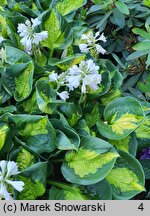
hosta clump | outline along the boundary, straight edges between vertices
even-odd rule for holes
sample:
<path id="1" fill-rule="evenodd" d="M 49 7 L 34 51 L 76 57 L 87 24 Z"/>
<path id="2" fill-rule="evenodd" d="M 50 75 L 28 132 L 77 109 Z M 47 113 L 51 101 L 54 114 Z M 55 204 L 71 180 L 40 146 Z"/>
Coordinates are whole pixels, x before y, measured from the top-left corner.
<path id="1" fill-rule="evenodd" d="M 149 179 L 149 150 L 150 136 L 149 71 L 148 66 L 144 73 L 128 78 L 125 59 L 129 54 L 130 47 L 126 50 L 122 50 L 122 46 L 117 41 L 122 33 L 127 31 L 131 32 L 129 28 L 124 30 L 124 26 L 130 26 L 129 22 L 138 20 L 138 16 L 133 18 L 134 13 L 140 16 L 140 22 L 146 18 L 149 8 L 136 1 L 132 5 L 130 1 L 94 1 L 93 6 L 88 10 L 88 5 L 86 0 L 42 1 L 24 1 L 20 3 L 14 0 L 0 3 L 0 139 L 0 199 L 36 200 L 34 199 L 85 200 L 134 199 L 136 195 L 148 189 L 145 180 Z M 149 27 L 149 17 L 145 23 L 147 32 L 134 28 L 133 33 L 142 35 L 147 39 Z M 146 14 L 142 15 L 138 13 L 139 4 Z M 110 50 L 116 50 L 117 54 L 110 55 Z M 113 42 L 110 47 L 110 40 L 113 35 Z M 143 46 L 143 42 L 134 47 Z M 134 37 L 132 41 L 138 41 Z M 116 61 L 120 66 L 116 67 Z"/>

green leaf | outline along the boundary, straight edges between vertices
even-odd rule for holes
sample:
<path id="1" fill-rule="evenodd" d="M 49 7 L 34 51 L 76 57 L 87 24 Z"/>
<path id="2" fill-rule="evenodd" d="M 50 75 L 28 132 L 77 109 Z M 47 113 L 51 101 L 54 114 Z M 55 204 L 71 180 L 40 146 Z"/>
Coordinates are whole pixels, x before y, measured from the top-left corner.
<path id="1" fill-rule="evenodd" d="M 137 140 L 135 133 L 131 133 L 130 135 L 123 139 L 119 140 L 109 140 L 109 141 L 113 146 L 119 150 L 132 154 L 132 155 L 136 156 L 137 148 L 138 143 Z"/>
<path id="2" fill-rule="evenodd" d="M 123 28 L 125 25 L 125 15 L 116 8 L 113 10 L 113 16 L 117 25 L 121 28 Z"/>
<path id="3" fill-rule="evenodd" d="M 35 159 L 33 155 L 25 149 L 23 148 L 21 148 L 21 153 L 20 151 L 17 157 L 16 161 L 18 165 L 19 170 L 22 171 L 28 167 L 34 164 L 34 159 Z"/>
<path id="4" fill-rule="evenodd" d="M 111 184 L 113 193 L 114 199 L 130 199 L 137 194 L 145 190 L 144 187 L 144 174 L 141 166 L 139 162 L 134 157 L 127 153 L 120 151 L 119 152 L 119 153 L 121 157 L 117 159 L 117 160 L 114 167 L 110 172 L 106 178 L 109 183 Z"/>
<path id="5" fill-rule="evenodd" d="M 22 141 L 26 144 L 25 145 L 35 153 L 40 154 L 46 152 L 44 153 L 49 153 L 55 150 L 56 146 L 56 134 L 54 129 L 47 117 L 36 115 L 27 115 L 23 114 L 25 115 L 15 115 L 10 117 L 10 118 L 16 125 L 17 130 L 18 128 L 18 135 L 21 140 Z"/>
<path id="6" fill-rule="evenodd" d="M 86 121 L 86 122 L 89 127 L 90 128 L 96 124 L 96 123 L 99 119 L 100 115 L 99 109 L 99 105 L 97 102 L 94 106 L 93 110 L 89 113 L 87 113 L 85 117 Z"/>
<path id="7" fill-rule="evenodd" d="M 44 188 L 46 185 L 47 173 L 48 169 L 47 162 L 40 162 L 33 164 L 34 165 L 28 167 L 21 172 L 20 172 L 19 176 L 22 176 L 28 178 L 33 182 L 37 182 L 38 180 L 38 182 L 43 184 Z M 49 167 L 49 173 L 50 171 L 50 165 Z"/>
<path id="8" fill-rule="evenodd" d="M 133 28 L 132 30 L 134 34 L 137 34 L 141 36 L 146 39 L 150 40 L 150 33 L 147 32 L 139 28 Z"/>
<path id="9" fill-rule="evenodd" d="M 82 114 L 82 110 L 80 106 L 80 105 L 73 103 L 68 103 L 63 105 L 62 106 L 61 104 L 59 108 L 64 115 L 67 116 L 68 121 L 71 127 L 72 127 L 77 124 L 78 120 L 81 118 Z"/>
<path id="10" fill-rule="evenodd" d="M 136 134 L 137 138 L 141 138 L 150 139 L 150 115 L 146 117 L 140 126 L 136 131 Z"/>
<path id="11" fill-rule="evenodd" d="M 32 60 L 32 58 L 24 52 L 14 47 L 9 46 L 5 46 L 6 50 L 6 63 L 7 63 L 11 65 L 15 64 L 16 63 L 26 63 Z"/>
<path id="12" fill-rule="evenodd" d="M 0 108 L 0 115 L 5 113 L 9 113 L 7 112 L 12 113 L 17 111 L 17 110 L 15 106 L 11 105 L 9 106 L 7 106 L 3 108 Z"/>
<path id="13" fill-rule="evenodd" d="M 1 6 L 5 4 L 7 4 L 7 0 L 1 0 L 0 5 Z"/>
<path id="14" fill-rule="evenodd" d="M 21 172 L 20 171 L 19 177 L 18 175 L 19 180 L 23 181 L 25 183 L 24 190 L 19 194 L 18 199 L 30 200 L 34 200 L 38 197 L 43 195 L 45 192 L 46 187 L 47 169 L 47 162 L 39 162 L 37 163 L 32 165 L 28 167 Z"/>
<path id="15" fill-rule="evenodd" d="M 79 151 L 69 151 L 66 155 L 66 161 L 63 163 L 61 168 L 63 176 L 65 177 L 67 181 L 74 183 L 85 185 L 93 184 L 98 182 L 105 178 L 112 168 L 114 164 L 116 159 L 119 155 L 118 154 L 112 146 L 107 142 L 98 138 L 93 137 L 91 136 L 87 136 L 81 140 L 81 144 L 79 149 L 77 150 Z"/>
<path id="16" fill-rule="evenodd" d="M 63 59 L 62 60 L 58 59 L 51 59 L 50 57 L 49 61 L 49 65 L 53 66 L 57 66 L 58 67 L 62 70 L 65 71 L 70 68 L 79 63 L 83 60 L 85 59 L 85 55 L 79 54 L 76 55 L 67 57 L 66 57 Z"/>
<path id="17" fill-rule="evenodd" d="M 140 51 L 139 50 L 137 51 L 136 51 L 130 54 L 126 59 L 128 61 L 136 59 L 144 55 L 149 53 L 149 50 L 146 50 L 142 51 L 144 50 Z"/>
<path id="18" fill-rule="evenodd" d="M 40 80 L 36 82 L 36 95 L 38 108 L 43 112 L 49 114 L 51 114 L 57 109 L 58 105 L 59 105 L 66 103 L 60 100 L 56 100 L 56 93 L 53 88 L 49 85 L 47 81 L 41 80 Z"/>
<path id="19" fill-rule="evenodd" d="M 55 7 L 56 7 L 57 10 L 64 16 L 70 13 L 75 10 L 76 10 L 84 5 L 87 1 L 85 0 L 73 0 L 75 1 L 69 0 L 62 0 L 58 2 Z M 57 0 L 53 0 L 55 1 Z"/>
<path id="20" fill-rule="evenodd" d="M 139 102 L 135 99 L 131 97 L 126 97 L 122 98 L 116 99 L 106 106 L 104 112 L 104 122 L 101 121 L 97 122 L 97 128 L 100 134 L 105 137 L 114 140 L 118 140 L 122 139 L 126 137 L 132 132 L 137 129 L 140 125 L 145 116 L 145 115 L 141 106 Z"/>
<path id="21" fill-rule="evenodd" d="M 145 178 L 148 179 L 150 179 L 150 163 L 149 159 L 145 159 L 147 160 L 139 160 L 139 161 L 141 164 L 143 168 L 145 174 Z"/>
<path id="22" fill-rule="evenodd" d="M 19 192 L 18 200 L 35 200 L 39 197 L 43 195 L 45 192 L 45 188 L 43 184 L 39 182 L 38 178 L 35 182 L 34 181 L 33 183 L 31 179 L 21 176 L 18 179 L 19 181 L 23 181 L 25 183 L 23 191 L 20 194 Z"/>
<path id="23" fill-rule="evenodd" d="M 66 20 L 62 17 L 63 16 L 56 11 L 54 10 L 50 10 L 52 11 L 48 11 L 46 15 L 46 19 L 44 22 L 44 26 L 46 31 L 48 31 L 48 37 L 44 42 L 43 40 L 42 45 L 51 49 L 51 56 L 52 58 L 53 50 L 57 48 L 61 48 L 63 49 L 65 47 L 61 45 L 63 45 L 67 46 L 68 45 L 67 42 L 68 40 L 65 39 L 68 39 L 70 36 L 70 27 Z M 72 40 L 69 40 L 69 45 Z"/>
<path id="24" fill-rule="evenodd" d="M 142 41 L 144 42 L 140 42 L 133 46 L 133 49 L 141 51 L 143 51 L 147 50 L 147 52 L 150 48 L 150 41 L 144 41 L 146 42 Z"/>
<path id="25" fill-rule="evenodd" d="M 23 113 L 21 112 L 25 113 L 30 114 L 38 114 L 40 111 L 37 104 L 36 92 L 34 91 L 35 92 L 31 93 L 30 97 L 29 97 L 25 100 L 22 102 L 18 104 L 17 103 L 17 108 L 19 111 L 19 112 Z"/>
<path id="26" fill-rule="evenodd" d="M 110 185 L 105 179 L 95 184 L 84 186 L 82 186 L 82 190 L 86 196 L 87 196 L 89 200 L 111 200 L 112 198 L 112 190 Z"/>
<path id="27" fill-rule="evenodd" d="M 8 93 L 5 89 L 2 84 L 2 80 L 0 77 L 0 105 L 4 103 L 9 99 L 10 99 L 11 95 L 10 97 L 10 93 L 9 95 Z M 3 108 L 2 107 L 2 109 L 3 109 Z"/>
<path id="28" fill-rule="evenodd" d="M 145 6 L 150 7 L 150 0 L 144 0 L 143 2 Z"/>
<path id="29" fill-rule="evenodd" d="M 21 101 L 27 98 L 30 94 L 32 90 L 33 77 L 34 67 L 33 62 L 31 61 L 27 63 L 14 64 L 7 68 L 5 72 L 2 76 L 2 80 L 4 88 L 7 90 L 10 95 L 14 96 L 15 100 L 17 101 Z"/>
<path id="30" fill-rule="evenodd" d="M 123 1 L 119 0 L 115 2 L 115 4 L 119 11 L 124 14 L 129 15 L 129 10 L 127 6 Z"/>
<path id="31" fill-rule="evenodd" d="M 51 119 L 52 124 L 57 130 L 58 135 L 57 136 L 57 142 L 58 140 L 57 148 L 62 150 L 66 150 L 73 149 L 77 150 L 80 144 L 80 138 L 76 131 L 72 128 L 70 126 L 65 118 L 61 113 L 60 115 L 60 119 Z"/>
<path id="32" fill-rule="evenodd" d="M 7 124 L 1 123 L 0 124 L 0 150 L 1 150 L 6 142 L 6 138 L 7 138 L 9 132 L 9 128 Z"/>
<path id="33" fill-rule="evenodd" d="M 82 191 L 81 191 L 79 186 L 73 185 L 68 185 L 63 183 L 53 182 L 55 183 L 53 184 L 57 186 L 53 186 L 52 187 L 49 192 L 49 200 L 87 200 L 88 198 L 88 197 L 84 195 Z"/>
<path id="34" fill-rule="evenodd" d="M 122 97 L 121 96 L 121 91 L 118 89 L 114 90 L 112 90 L 107 93 L 103 96 L 101 97 L 101 101 L 104 106 L 108 105 L 109 103 L 115 99 Z"/>

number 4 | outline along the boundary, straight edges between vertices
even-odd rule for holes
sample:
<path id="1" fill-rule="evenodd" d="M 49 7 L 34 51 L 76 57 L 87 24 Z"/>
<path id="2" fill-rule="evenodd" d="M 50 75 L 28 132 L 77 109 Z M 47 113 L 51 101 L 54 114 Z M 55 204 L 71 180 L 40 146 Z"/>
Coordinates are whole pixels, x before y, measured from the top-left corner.
<path id="1" fill-rule="evenodd" d="M 138 208 L 139 210 L 143 211 L 144 209 L 143 203 L 141 203 Z"/>

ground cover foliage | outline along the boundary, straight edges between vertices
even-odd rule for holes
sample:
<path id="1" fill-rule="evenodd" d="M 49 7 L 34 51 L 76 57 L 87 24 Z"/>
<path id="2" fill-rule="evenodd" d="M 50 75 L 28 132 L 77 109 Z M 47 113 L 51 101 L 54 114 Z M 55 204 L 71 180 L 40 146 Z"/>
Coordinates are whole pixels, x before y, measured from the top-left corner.
<path id="1" fill-rule="evenodd" d="M 103 200 L 150 199 L 150 194 L 150 54 L 150 0 L 95 0 L 91 1 L 79 0 L 0 0 L 0 7 L 0 199 L 33 200 L 37 199 L 62 200 Z"/>

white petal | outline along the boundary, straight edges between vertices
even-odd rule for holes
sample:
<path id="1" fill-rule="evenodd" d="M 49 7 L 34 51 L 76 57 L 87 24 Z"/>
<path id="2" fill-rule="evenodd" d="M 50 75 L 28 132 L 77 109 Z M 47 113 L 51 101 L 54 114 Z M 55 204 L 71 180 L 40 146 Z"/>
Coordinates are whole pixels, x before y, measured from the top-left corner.
<path id="1" fill-rule="evenodd" d="M 45 40 L 48 36 L 48 32 L 46 31 L 45 31 L 38 33 L 34 33 L 33 38 L 32 44 L 33 43 L 38 45 L 40 41 L 41 42 L 43 40 Z"/>
<path id="2" fill-rule="evenodd" d="M 79 76 L 66 76 L 66 81 L 68 82 L 67 86 L 71 89 L 70 90 L 74 88 L 78 88 L 79 84 L 80 86 L 81 75 L 77 75 Z"/>
<path id="3" fill-rule="evenodd" d="M 0 43 L 5 40 L 1 35 L 0 37 Z"/>
<path id="4" fill-rule="evenodd" d="M 90 48 L 89 49 L 87 44 L 79 44 L 79 48 L 81 52 L 86 53 L 88 53 Z"/>
<path id="5" fill-rule="evenodd" d="M 86 34 L 82 34 L 81 39 L 82 40 L 88 40 L 88 36 Z"/>
<path id="6" fill-rule="evenodd" d="M 102 35 L 97 39 L 100 40 L 104 42 L 106 42 L 106 36 L 105 38 L 104 33 L 102 33 Z"/>
<path id="7" fill-rule="evenodd" d="M 86 86 L 84 82 L 84 80 L 81 88 L 81 92 L 85 94 L 86 92 Z"/>
<path id="8" fill-rule="evenodd" d="M 14 161 L 8 161 L 7 166 L 7 172 L 6 177 L 8 177 L 12 175 L 15 175 L 19 173 L 18 168 L 17 162 L 16 164 Z"/>
<path id="9" fill-rule="evenodd" d="M 24 182 L 20 181 L 16 181 L 6 180 L 6 182 L 14 187 L 17 191 L 21 192 L 22 191 L 24 186 Z"/>
<path id="10" fill-rule="evenodd" d="M 17 28 L 17 32 L 20 33 L 21 33 L 28 30 L 28 26 L 24 25 L 26 24 L 20 23 L 19 23 Z"/>
<path id="11" fill-rule="evenodd" d="M 32 26 L 35 27 L 36 27 L 36 26 L 41 24 L 41 22 L 42 21 L 38 20 L 38 18 L 32 19 L 34 18 L 31 18 Z"/>
<path id="12" fill-rule="evenodd" d="M 67 101 L 65 100 L 69 98 L 69 93 L 66 91 L 64 91 L 60 93 L 57 92 L 57 93 L 62 100 L 65 101 Z"/>
<path id="13" fill-rule="evenodd" d="M 71 68 L 69 68 L 68 73 L 69 71 L 69 75 L 79 75 L 80 73 L 80 68 L 76 65 L 75 65 Z"/>
<path id="14" fill-rule="evenodd" d="M 100 32 L 98 30 L 95 35 L 95 39 L 96 38 L 100 35 Z"/>
<path id="15" fill-rule="evenodd" d="M 1 183 L 0 186 L 0 198 L 4 198 L 6 200 L 12 200 L 12 198 L 10 194 L 7 190 L 5 185 Z"/>
<path id="16" fill-rule="evenodd" d="M 31 22 L 28 20 L 26 20 L 25 24 L 29 27 L 31 27 Z"/>
<path id="17" fill-rule="evenodd" d="M 91 70 L 94 65 L 95 65 L 92 59 L 91 59 L 87 61 L 86 60 L 87 66 L 87 70 Z"/>
<path id="18" fill-rule="evenodd" d="M 54 72 L 51 72 L 53 73 L 49 75 L 49 78 L 51 82 L 56 82 L 58 79 L 58 74 Z"/>
<path id="19" fill-rule="evenodd" d="M 106 52 L 106 50 L 101 47 L 103 46 L 99 45 L 96 44 L 96 49 L 98 53 L 102 53 L 104 55 Z"/>

